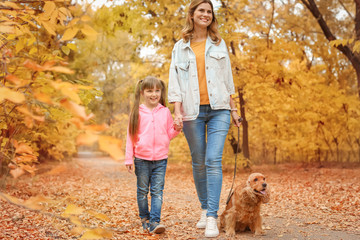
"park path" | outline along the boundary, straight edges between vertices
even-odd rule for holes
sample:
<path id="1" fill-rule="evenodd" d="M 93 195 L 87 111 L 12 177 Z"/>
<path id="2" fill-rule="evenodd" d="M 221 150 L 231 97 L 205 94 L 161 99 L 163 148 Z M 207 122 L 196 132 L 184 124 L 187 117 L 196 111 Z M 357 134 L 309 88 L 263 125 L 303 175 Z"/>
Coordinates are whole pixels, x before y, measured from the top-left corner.
<path id="1" fill-rule="evenodd" d="M 113 233 L 112 239 L 204 239 L 203 230 L 194 228 L 200 211 L 193 182 L 190 163 L 168 163 L 162 213 L 162 223 L 167 226 L 166 233 L 159 235 L 150 235 L 142 232 L 137 214 L 136 195 L 136 177 L 127 172 L 122 162 L 117 162 L 105 157 L 82 154 L 70 164 L 63 163 L 58 166 L 51 166 L 47 169 L 43 169 L 36 178 L 31 181 L 25 178 L 14 183 L 12 188 L 8 188 L 8 193 L 24 198 L 30 195 L 43 194 L 55 199 L 64 198 L 81 207 L 105 214 L 110 219 L 102 222 L 84 218 L 90 226 L 111 229 Z M 290 168 L 289 166 L 264 166 L 253 167 L 252 171 L 262 172 L 266 175 L 272 190 L 272 200 L 262 208 L 263 224 L 266 235 L 254 237 L 250 232 L 238 233 L 234 239 L 331 239 L 355 240 L 360 239 L 360 221 L 359 208 L 351 205 L 359 203 L 359 169 Z M 21 235 L 25 239 L 30 239 L 35 235 L 39 239 L 78 239 L 81 235 L 75 236 L 68 233 L 73 226 L 63 221 L 54 220 L 54 217 L 38 216 L 43 214 L 20 209 L 7 203 L 1 202 L 0 212 L 8 211 L 15 211 L 21 214 L 21 221 L 16 220 L 6 221 L 6 217 L 0 220 L 0 225 L 7 225 L 6 231 L 0 231 L 0 238 L 9 239 L 24 228 L 22 224 L 33 226 L 34 231 Z M 223 211 L 225 201 L 232 183 L 233 173 L 230 167 L 224 174 L 224 180 L 219 214 Z M 242 182 L 246 180 L 250 172 L 238 171 L 235 182 Z M 335 203 L 336 199 L 342 199 L 341 208 Z M 225 233 L 221 233 L 217 239 L 226 239 Z M 341 194 L 347 194 L 347 199 L 341 198 Z M 18 189 L 26 189 L 26 194 Z M 36 219 L 37 223 L 31 223 L 32 219 Z"/>

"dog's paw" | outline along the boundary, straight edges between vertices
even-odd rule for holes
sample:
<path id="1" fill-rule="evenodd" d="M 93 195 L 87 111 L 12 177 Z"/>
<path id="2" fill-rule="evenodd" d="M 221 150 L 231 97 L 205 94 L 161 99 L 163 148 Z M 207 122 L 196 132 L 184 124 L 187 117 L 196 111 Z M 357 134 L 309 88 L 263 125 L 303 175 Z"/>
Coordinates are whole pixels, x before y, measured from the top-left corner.
<path id="1" fill-rule="evenodd" d="M 262 230 L 256 230 L 254 234 L 256 236 L 266 235 L 264 234 L 266 233 Z"/>
<path id="2" fill-rule="evenodd" d="M 231 230 L 227 230 L 229 231 L 226 231 L 226 236 L 229 237 L 234 237 L 235 235 L 235 231 Z"/>

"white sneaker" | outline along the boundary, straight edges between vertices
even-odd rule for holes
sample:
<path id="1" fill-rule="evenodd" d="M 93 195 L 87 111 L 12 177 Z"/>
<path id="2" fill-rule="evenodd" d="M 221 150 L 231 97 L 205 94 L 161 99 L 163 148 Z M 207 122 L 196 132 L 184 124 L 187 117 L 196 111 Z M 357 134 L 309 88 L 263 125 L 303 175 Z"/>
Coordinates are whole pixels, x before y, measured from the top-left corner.
<path id="1" fill-rule="evenodd" d="M 202 210 L 201 217 L 197 224 L 196 223 L 196 228 L 202 228 L 200 229 L 206 228 L 207 218 L 206 213 L 207 215 L 207 210 Z"/>
<path id="2" fill-rule="evenodd" d="M 213 217 L 207 217 L 207 220 L 205 232 L 205 237 L 209 237 L 209 238 L 213 237 L 217 237 L 219 235 L 219 231 L 217 225 L 217 219 Z"/>

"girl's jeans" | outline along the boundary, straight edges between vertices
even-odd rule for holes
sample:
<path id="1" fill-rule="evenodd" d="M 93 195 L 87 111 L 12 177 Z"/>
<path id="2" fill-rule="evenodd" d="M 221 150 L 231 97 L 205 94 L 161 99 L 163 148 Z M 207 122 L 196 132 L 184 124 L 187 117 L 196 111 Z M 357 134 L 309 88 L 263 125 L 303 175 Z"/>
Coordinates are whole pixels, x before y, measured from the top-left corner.
<path id="1" fill-rule="evenodd" d="M 165 181 L 165 176 L 167 164 L 167 159 L 152 161 L 135 158 L 134 162 L 135 166 L 135 173 L 137 177 L 137 200 L 139 211 L 139 215 L 141 219 L 145 218 L 152 222 L 160 222 L 161 210 L 163 199 L 163 192 Z M 149 189 L 150 187 L 151 201 L 151 210 L 149 213 L 148 198 Z"/>
<path id="2" fill-rule="evenodd" d="M 207 209 L 207 217 L 211 216 L 217 218 L 217 212 L 219 209 L 219 202 L 222 185 L 222 157 L 225 140 L 230 126 L 230 110 L 212 110 L 210 105 L 201 105 L 199 114 L 196 120 L 184 121 L 183 126 L 183 130 L 189 146 L 192 158 L 193 175 L 198 197 L 201 204 L 201 209 Z"/>

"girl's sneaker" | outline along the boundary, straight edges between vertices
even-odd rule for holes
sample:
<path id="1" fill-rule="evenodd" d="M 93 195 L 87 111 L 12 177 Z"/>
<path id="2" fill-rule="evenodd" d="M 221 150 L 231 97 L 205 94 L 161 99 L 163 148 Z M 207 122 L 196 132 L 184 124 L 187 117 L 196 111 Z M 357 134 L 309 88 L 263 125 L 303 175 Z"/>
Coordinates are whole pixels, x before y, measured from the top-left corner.
<path id="1" fill-rule="evenodd" d="M 154 223 L 150 223 L 150 229 L 149 227 L 150 233 L 162 234 L 160 233 L 163 233 L 165 230 L 165 226 L 157 222 L 152 222 Z"/>
<path id="2" fill-rule="evenodd" d="M 142 218 L 144 219 L 141 219 L 142 226 L 144 230 L 145 231 L 149 231 L 150 226 L 149 221 L 147 218 Z"/>

